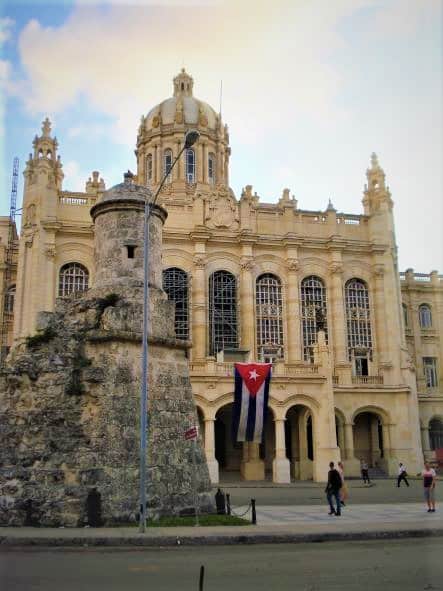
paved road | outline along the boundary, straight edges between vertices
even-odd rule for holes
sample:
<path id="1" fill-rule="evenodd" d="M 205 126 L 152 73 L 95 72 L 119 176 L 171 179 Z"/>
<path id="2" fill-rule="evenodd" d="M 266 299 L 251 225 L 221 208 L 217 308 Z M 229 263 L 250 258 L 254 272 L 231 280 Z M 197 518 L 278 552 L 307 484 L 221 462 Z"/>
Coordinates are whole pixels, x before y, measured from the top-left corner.
<path id="1" fill-rule="evenodd" d="M 200 566 L 205 565 L 205 580 L 204 591 L 325 591 L 372 591 L 379 588 L 395 591 L 443 590 L 443 540 L 438 538 L 431 540 L 410 540 L 382 542 L 355 542 L 291 545 L 150 549 L 135 551 L 107 551 L 88 549 L 77 551 L 55 550 L 1 551 L 0 556 L 0 588 L 9 591 L 145 591 L 149 589 L 157 591 L 197 591 Z"/>
<path id="2" fill-rule="evenodd" d="M 325 505 L 324 484 L 307 481 L 292 483 L 288 485 L 275 485 L 268 483 L 223 482 L 219 485 L 223 490 L 231 495 L 231 501 L 234 506 L 243 505 L 249 502 L 250 498 L 256 498 L 257 506 L 264 505 Z M 410 480 L 409 488 L 402 484 L 399 489 L 393 479 L 375 480 L 371 486 L 365 485 L 359 480 L 347 480 L 350 504 L 376 504 L 421 503 L 423 499 L 422 479 Z M 437 482 L 436 493 L 437 503 L 443 503 L 443 482 Z M 215 494 L 217 486 L 214 490 Z"/>

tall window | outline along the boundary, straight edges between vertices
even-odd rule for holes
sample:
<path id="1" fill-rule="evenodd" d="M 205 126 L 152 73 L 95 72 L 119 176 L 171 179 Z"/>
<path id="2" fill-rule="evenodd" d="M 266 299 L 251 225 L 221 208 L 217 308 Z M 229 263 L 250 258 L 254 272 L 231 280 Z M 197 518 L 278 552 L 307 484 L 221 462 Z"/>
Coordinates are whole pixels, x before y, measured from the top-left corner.
<path id="1" fill-rule="evenodd" d="M 272 362 L 274 359 L 283 357 L 283 333 L 282 310 L 282 298 L 281 283 L 278 277 L 271 274 L 264 274 L 259 277 L 256 282 L 256 315 L 257 337 L 257 349 L 259 359 L 264 362 Z"/>
<path id="2" fill-rule="evenodd" d="M 238 348 L 237 303 L 237 284 L 235 276 L 228 272 L 221 270 L 213 273 L 209 279 L 209 332 L 210 354 L 214 355 L 218 352 L 226 348 Z"/>
<path id="3" fill-rule="evenodd" d="M 408 328 L 409 324 L 408 309 L 406 305 L 406 304 L 403 303 L 402 306 L 403 315 L 404 327 L 407 328 Z"/>
<path id="4" fill-rule="evenodd" d="M 301 315 L 303 339 L 303 348 L 304 360 L 313 362 L 314 358 L 313 353 L 313 346 L 317 341 L 317 333 L 320 326 L 325 330 L 326 338 L 328 338 L 327 325 L 327 302 L 326 289 L 322 280 L 316 276 L 310 276 L 303 279 L 301 286 Z"/>
<path id="5" fill-rule="evenodd" d="M 59 278 L 59 286 L 58 293 L 59 297 L 65 297 L 72 293 L 84 291 L 88 289 L 89 273 L 85 267 L 79 263 L 67 263 L 60 269 Z"/>
<path id="6" fill-rule="evenodd" d="M 210 184 L 215 184 L 216 180 L 215 167 L 215 155 L 211 152 L 208 157 L 208 180 Z"/>
<path id="7" fill-rule="evenodd" d="M 431 328 L 432 326 L 432 318 L 431 309 L 429 305 L 427 304 L 423 304 L 419 306 L 419 319 L 420 327 L 423 328 Z"/>
<path id="8" fill-rule="evenodd" d="M 368 362 L 372 357 L 372 339 L 370 315 L 369 294 L 365 282 L 359 279 L 353 278 L 346 283 L 345 288 L 345 297 L 346 313 L 348 348 L 349 359 L 355 358 L 355 371 L 357 375 L 368 375 Z"/>
<path id="9" fill-rule="evenodd" d="M 432 388 L 437 387 L 438 383 L 436 358 L 432 357 L 423 357 L 423 366 L 426 383 L 426 388 Z"/>
<path id="10" fill-rule="evenodd" d="M 16 291 L 16 287 L 17 286 L 13 285 L 7 289 L 5 296 L 4 305 L 4 312 L 7 314 L 13 314 L 14 308 L 14 304 Z"/>
<path id="11" fill-rule="evenodd" d="M 189 314 L 188 291 L 188 277 L 186 272 L 178 268 L 173 267 L 163 271 L 163 289 L 167 294 L 169 299 L 175 303 L 175 328 L 176 338 L 186 340 L 189 338 Z"/>
<path id="12" fill-rule="evenodd" d="M 194 150 L 191 148 L 186 150 L 186 181 L 189 183 L 194 183 L 195 181 L 195 154 Z"/>
<path id="13" fill-rule="evenodd" d="M 147 158 L 146 167 L 146 176 L 147 184 L 149 184 L 152 182 L 153 174 L 153 159 L 152 154 L 148 154 Z"/>
<path id="14" fill-rule="evenodd" d="M 166 149 L 164 153 L 164 167 L 163 171 L 165 176 L 167 175 L 166 183 L 170 183 L 172 180 L 172 176 L 170 172 L 172 165 L 172 152 L 170 149 Z"/>
<path id="15" fill-rule="evenodd" d="M 431 450 L 434 450 L 443 448 L 443 422 L 438 418 L 432 418 L 429 423 L 429 434 L 430 446 Z"/>

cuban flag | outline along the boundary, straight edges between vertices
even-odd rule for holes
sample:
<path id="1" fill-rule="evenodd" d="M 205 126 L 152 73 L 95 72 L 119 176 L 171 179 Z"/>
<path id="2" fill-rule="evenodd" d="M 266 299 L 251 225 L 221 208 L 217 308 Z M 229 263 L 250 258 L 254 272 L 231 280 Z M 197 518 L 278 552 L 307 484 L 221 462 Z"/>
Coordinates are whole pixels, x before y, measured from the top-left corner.
<path id="1" fill-rule="evenodd" d="M 233 435 L 234 441 L 240 442 L 247 441 L 261 443 L 263 436 L 263 428 L 267 412 L 272 363 L 234 363 L 235 381 L 234 402 L 233 417 Z"/>

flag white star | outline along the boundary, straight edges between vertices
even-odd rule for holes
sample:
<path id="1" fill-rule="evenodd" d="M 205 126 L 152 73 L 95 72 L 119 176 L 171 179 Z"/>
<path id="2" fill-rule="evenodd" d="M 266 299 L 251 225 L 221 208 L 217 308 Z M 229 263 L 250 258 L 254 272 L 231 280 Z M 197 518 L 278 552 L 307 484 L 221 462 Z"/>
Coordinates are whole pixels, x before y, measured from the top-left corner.
<path id="1" fill-rule="evenodd" d="M 257 380 L 257 378 L 261 375 L 257 373 L 255 369 L 253 369 L 253 370 L 249 372 L 249 378 L 252 379 Z"/>

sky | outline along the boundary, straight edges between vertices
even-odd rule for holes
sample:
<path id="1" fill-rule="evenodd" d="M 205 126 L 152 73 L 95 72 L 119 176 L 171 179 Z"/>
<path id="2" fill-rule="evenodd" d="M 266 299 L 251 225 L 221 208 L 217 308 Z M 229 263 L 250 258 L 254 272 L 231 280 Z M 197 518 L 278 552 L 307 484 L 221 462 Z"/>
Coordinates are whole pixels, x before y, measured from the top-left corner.
<path id="1" fill-rule="evenodd" d="M 443 131 L 443 78 L 442 23 L 443 0 L 135 0 L 3 1 L 0 11 L 0 215 L 8 215 L 13 157 L 18 155 L 22 174 L 35 134 L 40 134 L 42 119 L 51 118 L 63 165 L 65 190 L 81 191 L 92 170 L 99 170 L 108 187 L 121 181 L 123 171 L 136 168 L 134 151 L 139 121 L 154 105 L 172 95 L 172 79 L 183 66 L 194 77 L 194 95 L 219 110 L 222 81 L 221 115 L 229 127 L 231 148 L 230 183 L 238 199 L 244 186 L 251 183 L 263 202 L 276 202 L 287 186 L 302 209 L 325 210 L 330 199 L 339 212 L 362 213 L 362 194 L 371 153 L 376 152 L 393 196 L 400 269 L 413 268 L 417 272 L 443 271 Z M 20 173 L 19 203 L 23 185 Z"/>

